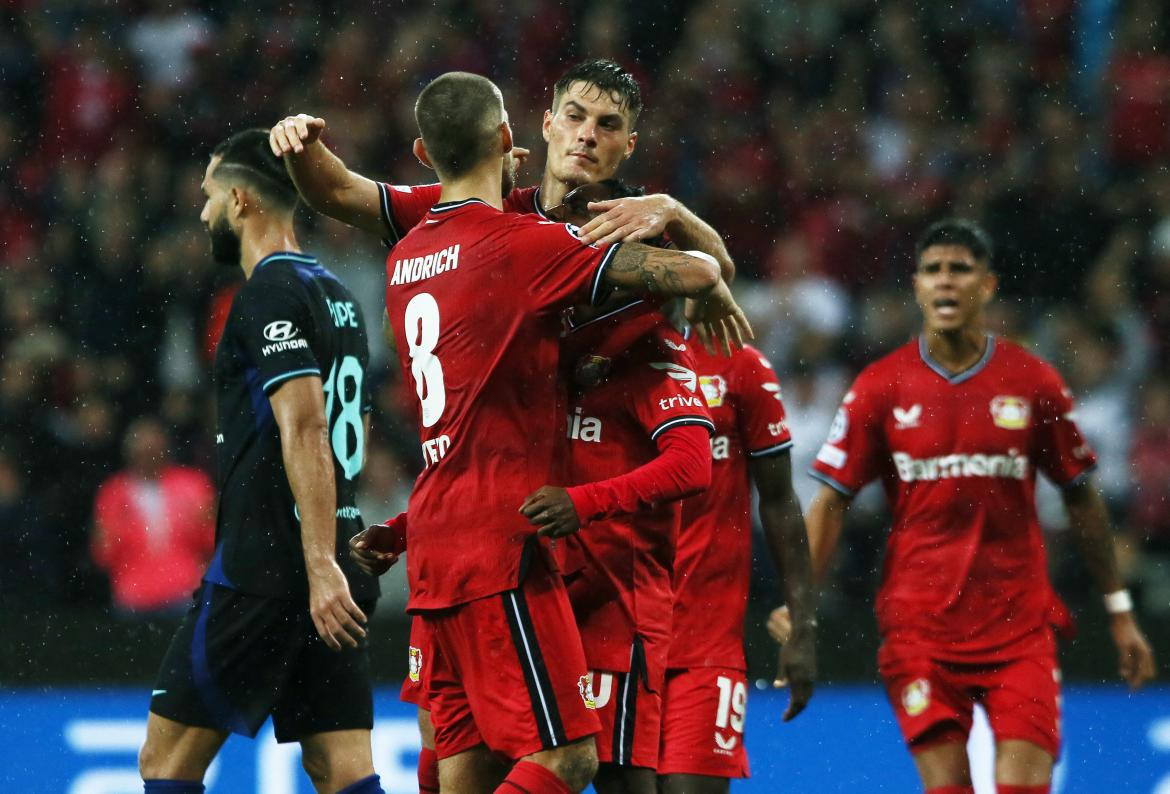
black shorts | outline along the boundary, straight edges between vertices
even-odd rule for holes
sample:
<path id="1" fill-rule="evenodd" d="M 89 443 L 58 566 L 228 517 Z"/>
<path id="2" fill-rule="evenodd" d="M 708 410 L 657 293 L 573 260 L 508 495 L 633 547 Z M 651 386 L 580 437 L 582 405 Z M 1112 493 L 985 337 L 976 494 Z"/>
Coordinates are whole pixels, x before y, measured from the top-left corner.
<path id="1" fill-rule="evenodd" d="M 319 637 L 305 604 L 246 594 L 204 582 L 179 627 L 164 658 L 151 698 L 150 711 L 176 722 L 254 737 L 271 713 L 277 742 L 288 742 L 326 731 L 373 728 L 373 708 L 368 645 L 363 638 L 357 648 L 344 647 L 340 652 L 330 650 Z M 373 602 L 358 604 L 368 617 L 373 611 Z"/>

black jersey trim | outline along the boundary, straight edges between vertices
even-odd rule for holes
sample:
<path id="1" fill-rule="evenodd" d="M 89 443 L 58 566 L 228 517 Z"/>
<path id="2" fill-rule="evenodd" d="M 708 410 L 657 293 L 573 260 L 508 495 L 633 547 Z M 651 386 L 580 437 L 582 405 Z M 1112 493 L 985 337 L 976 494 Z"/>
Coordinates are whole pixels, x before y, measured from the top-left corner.
<path id="1" fill-rule="evenodd" d="M 687 425 L 698 425 L 706 428 L 711 435 L 715 435 L 716 429 L 712 421 L 705 417 L 697 416 L 681 416 L 666 421 L 659 425 L 650 435 L 651 440 L 655 440 L 664 432 L 672 428 Z"/>
<path id="2" fill-rule="evenodd" d="M 833 478 L 820 472 L 815 469 L 808 469 L 809 476 L 824 483 L 845 496 L 850 498 L 854 497 L 856 492 L 848 488 Z"/>
<path id="3" fill-rule="evenodd" d="M 306 375 L 316 375 L 320 377 L 321 373 L 319 369 L 315 368 L 306 368 L 295 370 L 278 375 L 271 378 L 263 384 L 262 389 L 266 394 L 271 386 L 289 379 Z"/>
<path id="4" fill-rule="evenodd" d="M 528 689 L 534 718 L 544 748 L 548 750 L 568 743 L 555 694 L 538 641 L 523 591 L 518 588 L 501 594 L 513 641 Z"/>
<path id="5" fill-rule="evenodd" d="M 579 324 L 574 324 L 572 314 L 569 314 L 567 321 L 571 333 L 578 331 L 591 325 L 616 315 L 645 302 L 643 298 L 636 298 L 627 303 L 610 311 Z"/>
<path id="6" fill-rule="evenodd" d="M 383 241 L 390 249 L 402 238 L 403 234 L 393 219 L 392 208 L 389 192 L 392 188 L 388 184 L 381 182 L 377 182 L 379 190 L 381 219 L 389 234 Z"/>
<path id="7" fill-rule="evenodd" d="M 438 213 L 449 212 L 473 204 L 480 204 L 491 207 L 486 201 L 475 197 L 457 201 L 441 202 L 432 206 L 430 210 L 431 213 Z"/>
<path id="8" fill-rule="evenodd" d="M 995 337 L 991 334 L 986 334 L 987 345 L 983 354 L 975 364 L 959 373 L 951 373 L 943 367 L 930 356 L 925 335 L 919 336 L 919 352 L 922 360 L 932 370 L 953 385 L 957 385 L 968 380 L 976 375 L 985 368 L 991 359 L 995 349 Z"/>
<path id="9" fill-rule="evenodd" d="M 537 215 L 546 220 L 555 220 L 546 214 L 540 199 L 541 193 L 541 188 L 538 186 L 534 192 L 533 197 L 535 211 Z"/>
<path id="10" fill-rule="evenodd" d="M 256 264 L 255 269 L 258 269 L 274 260 L 284 259 L 308 265 L 319 265 L 318 259 L 311 255 L 287 251 L 278 251 L 264 257 Z"/>
<path id="11" fill-rule="evenodd" d="M 1098 464 L 1094 463 L 1068 481 L 1057 484 L 1060 489 L 1070 489 L 1084 484 L 1095 472 Z"/>
<path id="12" fill-rule="evenodd" d="M 601 295 L 605 272 L 622 244 L 620 243 L 613 243 L 606 251 L 602 257 L 594 276 L 590 297 L 590 304 L 596 306 L 601 302 Z"/>
<path id="13" fill-rule="evenodd" d="M 774 455 L 789 450 L 795 443 L 791 440 L 779 444 L 757 450 L 749 451 L 747 453 L 750 458 L 756 458 Z"/>

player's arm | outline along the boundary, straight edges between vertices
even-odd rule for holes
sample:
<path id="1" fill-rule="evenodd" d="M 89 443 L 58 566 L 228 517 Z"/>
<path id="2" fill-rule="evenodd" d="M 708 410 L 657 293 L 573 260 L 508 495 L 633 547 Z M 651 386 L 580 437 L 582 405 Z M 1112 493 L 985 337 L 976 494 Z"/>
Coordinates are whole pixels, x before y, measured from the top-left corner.
<path id="1" fill-rule="evenodd" d="M 275 154 L 283 158 L 286 168 L 303 200 L 312 209 L 349 225 L 379 236 L 385 235 L 386 229 L 382 216 L 381 194 L 377 183 L 347 168 L 343 161 L 325 146 L 320 137 L 326 126 L 325 120 L 304 113 L 284 118 L 270 129 L 269 144 Z"/>
<path id="2" fill-rule="evenodd" d="M 275 420 L 279 429 L 284 467 L 300 516 L 300 529 L 309 587 L 310 612 L 315 626 L 323 641 L 334 650 L 340 650 L 342 643 L 356 647 L 358 638 L 364 636 L 366 617 L 351 597 L 347 581 L 336 559 L 336 490 L 332 450 L 329 441 L 321 377 L 313 375 L 293 378 L 281 384 L 269 397 Z"/>
<path id="3" fill-rule="evenodd" d="M 1106 600 L 1106 606 L 1110 614 L 1110 630 L 1120 658 L 1120 674 L 1133 690 L 1154 677 L 1156 668 L 1152 651 L 1133 614 L 1131 601 L 1119 574 L 1115 555 L 1113 536 L 1106 508 L 1098 490 L 1089 477 L 1061 490 L 1063 501 L 1069 516 L 1074 539 L 1089 571 Z"/>
<path id="4" fill-rule="evenodd" d="M 581 229 L 582 239 L 591 243 L 633 242 L 657 237 L 665 233 L 678 248 L 698 250 L 710 255 L 717 261 L 722 278 L 729 283 L 735 278 L 735 265 L 722 239 L 716 231 L 681 202 L 666 194 L 645 195 L 588 203 L 588 210 L 599 214 Z"/>
<path id="5" fill-rule="evenodd" d="M 709 486 L 711 477 L 711 460 L 709 434 L 707 426 L 696 424 L 673 427 L 661 433 L 655 441 L 660 452 L 654 459 L 624 474 L 609 479 L 567 488 L 546 485 L 526 497 L 519 510 L 544 536 L 561 537 L 577 531 L 584 522 L 638 512 L 658 503 L 674 501 L 701 492 Z"/>
<path id="6" fill-rule="evenodd" d="M 373 576 L 379 576 L 395 564 L 400 556 L 406 551 L 407 512 L 402 512 L 397 516 L 380 524 L 372 525 L 353 536 L 348 543 L 350 558 L 366 573 Z"/>
<path id="7" fill-rule="evenodd" d="M 816 653 L 815 588 L 812 581 L 808 538 L 798 499 L 793 488 L 790 456 L 786 451 L 778 454 L 749 458 L 749 465 L 752 478 L 759 494 L 759 513 L 769 554 L 784 582 L 785 595 L 791 621 L 791 631 L 781 650 L 776 686 L 790 685 L 791 699 L 783 718 L 786 722 L 796 717 L 805 707 L 812 694 L 816 673 Z"/>

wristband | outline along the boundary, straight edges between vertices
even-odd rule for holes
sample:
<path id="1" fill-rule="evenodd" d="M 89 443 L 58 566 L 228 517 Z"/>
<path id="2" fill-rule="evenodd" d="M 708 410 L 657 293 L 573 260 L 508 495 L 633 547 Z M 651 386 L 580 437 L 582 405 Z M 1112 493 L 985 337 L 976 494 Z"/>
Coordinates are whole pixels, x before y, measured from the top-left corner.
<path id="1" fill-rule="evenodd" d="M 1133 601 L 1128 590 L 1124 588 L 1103 596 L 1106 613 L 1114 615 L 1133 611 Z"/>

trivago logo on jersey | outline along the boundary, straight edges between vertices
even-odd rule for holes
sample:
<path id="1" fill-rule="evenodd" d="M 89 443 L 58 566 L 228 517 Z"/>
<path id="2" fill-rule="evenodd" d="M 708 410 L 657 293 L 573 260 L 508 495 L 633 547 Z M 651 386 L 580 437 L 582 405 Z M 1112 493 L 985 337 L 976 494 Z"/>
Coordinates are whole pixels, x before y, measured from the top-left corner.
<path id="1" fill-rule="evenodd" d="M 904 452 L 893 452 L 892 456 L 899 478 L 904 482 L 927 481 L 972 477 L 992 477 L 1025 480 L 1029 472 L 1029 459 L 1013 448 L 1006 454 L 954 454 L 923 459 L 917 459 Z"/>
<path id="2" fill-rule="evenodd" d="M 272 343 L 262 347 L 261 352 L 263 356 L 292 349 L 307 348 L 309 343 L 303 338 L 298 338 L 299 329 L 290 321 L 284 320 L 269 322 L 263 329 L 263 337 Z"/>

